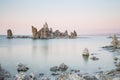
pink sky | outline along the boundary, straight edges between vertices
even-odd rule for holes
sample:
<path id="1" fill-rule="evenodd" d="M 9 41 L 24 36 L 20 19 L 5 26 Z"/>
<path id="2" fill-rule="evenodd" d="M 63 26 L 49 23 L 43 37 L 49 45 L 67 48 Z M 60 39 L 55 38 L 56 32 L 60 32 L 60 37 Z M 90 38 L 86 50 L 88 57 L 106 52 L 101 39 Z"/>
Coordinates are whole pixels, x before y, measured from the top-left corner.
<path id="1" fill-rule="evenodd" d="M 19 1 L 14 0 L 8 1 L 10 0 L 1 0 L 0 3 L 0 35 L 2 34 L 6 34 L 6 30 L 8 29 L 12 29 L 14 35 L 15 34 L 31 34 L 31 24 L 39 29 L 42 27 L 45 22 L 47 22 L 49 26 L 53 28 L 53 30 L 59 29 L 61 31 L 65 31 L 67 28 L 68 32 L 70 32 L 74 30 L 76 30 L 79 35 L 87 35 L 106 34 L 120 34 L 120 0 L 65 0 L 50 0 L 52 1 L 46 0 L 17 0 Z"/>

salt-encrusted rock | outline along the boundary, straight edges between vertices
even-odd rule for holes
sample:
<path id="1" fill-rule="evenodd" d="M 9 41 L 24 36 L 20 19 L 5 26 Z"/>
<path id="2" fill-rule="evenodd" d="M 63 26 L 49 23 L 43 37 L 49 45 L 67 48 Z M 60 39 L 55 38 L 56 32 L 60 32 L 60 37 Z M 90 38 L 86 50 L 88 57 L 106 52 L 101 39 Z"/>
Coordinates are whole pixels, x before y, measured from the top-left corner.
<path id="1" fill-rule="evenodd" d="M 17 66 L 17 71 L 20 72 L 25 72 L 29 70 L 29 69 L 26 65 L 19 63 Z"/>
<path id="2" fill-rule="evenodd" d="M 7 32 L 7 38 L 13 38 L 12 30 L 10 29 L 8 29 Z"/>
<path id="3" fill-rule="evenodd" d="M 87 48 L 85 48 L 82 55 L 85 56 L 89 56 L 89 52 Z"/>

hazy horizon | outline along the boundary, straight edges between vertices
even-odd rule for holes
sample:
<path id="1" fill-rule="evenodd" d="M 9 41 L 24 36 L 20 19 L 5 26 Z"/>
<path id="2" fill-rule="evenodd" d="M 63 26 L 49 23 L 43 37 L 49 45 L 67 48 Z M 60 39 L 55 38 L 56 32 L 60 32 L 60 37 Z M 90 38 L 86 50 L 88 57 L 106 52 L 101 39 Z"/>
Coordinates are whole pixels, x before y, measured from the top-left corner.
<path id="1" fill-rule="evenodd" d="M 12 29 L 13 33 L 13 34 L 18 35 L 28 34 L 31 35 L 31 26 L 35 26 L 38 30 L 44 26 L 42 25 L 46 22 L 47 22 L 49 27 L 53 28 L 53 31 L 58 29 L 63 32 L 67 29 L 69 33 L 74 30 L 76 30 L 79 35 L 88 35 L 107 34 L 120 34 L 120 0 L 0 0 L 0 35 L 5 35 L 7 30 L 8 29 Z"/>

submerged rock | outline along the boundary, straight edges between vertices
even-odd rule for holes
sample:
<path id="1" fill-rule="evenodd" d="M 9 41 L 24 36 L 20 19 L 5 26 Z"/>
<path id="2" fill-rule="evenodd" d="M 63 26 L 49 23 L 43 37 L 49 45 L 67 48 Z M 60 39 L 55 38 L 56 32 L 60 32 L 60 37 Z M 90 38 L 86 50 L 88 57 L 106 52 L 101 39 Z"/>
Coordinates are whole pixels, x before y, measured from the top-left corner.
<path id="1" fill-rule="evenodd" d="M 99 60 L 99 58 L 98 58 L 94 56 L 89 59 L 95 60 Z"/>
<path id="2" fill-rule="evenodd" d="M 7 38 L 13 38 L 12 30 L 10 29 L 8 29 L 7 32 Z"/>

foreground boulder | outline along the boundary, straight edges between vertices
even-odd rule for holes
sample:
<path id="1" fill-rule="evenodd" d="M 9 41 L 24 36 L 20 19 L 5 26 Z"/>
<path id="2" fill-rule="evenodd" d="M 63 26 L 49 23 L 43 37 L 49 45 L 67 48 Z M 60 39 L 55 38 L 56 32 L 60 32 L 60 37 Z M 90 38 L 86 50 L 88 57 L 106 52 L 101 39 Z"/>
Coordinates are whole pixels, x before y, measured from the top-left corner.
<path id="1" fill-rule="evenodd" d="M 10 29 L 8 29 L 7 32 L 7 38 L 13 38 L 12 30 Z"/>

